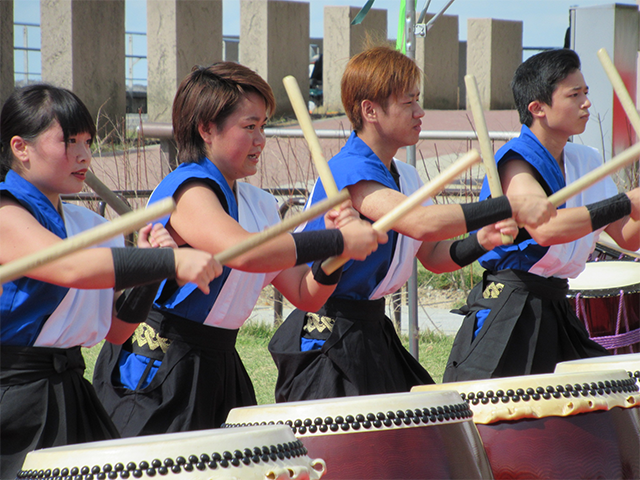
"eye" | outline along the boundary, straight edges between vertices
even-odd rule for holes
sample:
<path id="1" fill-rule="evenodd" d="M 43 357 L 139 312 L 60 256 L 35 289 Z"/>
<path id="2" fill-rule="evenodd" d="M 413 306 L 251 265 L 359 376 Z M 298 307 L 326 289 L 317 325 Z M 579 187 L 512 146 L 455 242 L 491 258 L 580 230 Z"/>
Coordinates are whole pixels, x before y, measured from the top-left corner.
<path id="1" fill-rule="evenodd" d="M 245 127 L 246 128 L 250 130 L 254 130 L 255 128 L 255 124 L 252 124 Z"/>

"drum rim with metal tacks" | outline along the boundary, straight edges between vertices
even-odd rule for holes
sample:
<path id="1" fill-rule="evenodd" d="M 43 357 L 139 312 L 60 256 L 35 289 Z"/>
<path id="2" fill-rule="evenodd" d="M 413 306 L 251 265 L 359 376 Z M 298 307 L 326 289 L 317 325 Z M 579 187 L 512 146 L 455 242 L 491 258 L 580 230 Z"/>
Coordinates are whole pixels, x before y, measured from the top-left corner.
<path id="1" fill-rule="evenodd" d="M 511 421 L 529 418 L 540 418 L 548 416 L 566 416 L 600 410 L 609 410 L 615 407 L 629 408 L 640 407 L 640 393 L 634 380 L 622 369 L 613 369 L 604 371 L 531 375 L 474 380 L 413 387 L 412 392 L 435 391 L 445 389 L 457 389 L 473 411 L 473 421 L 477 424 L 488 424 L 504 421 Z"/>
<path id="2" fill-rule="evenodd" d="M 235 478 L 256 480 L 266 478 L 281 479 L 302 478 L 317 479 L 324 475 L 327 466 L 322 459 L 311 459 L 302 442 L 294 436 L 288 427 L 273 425 L 233 430 L 215 429 L 124 438 L 41 449 L 29 453 L 17 478 L 22 479 L 41 479 L 92 475 L 95 479 L 101 474 L 111 478 L 149 478 L 153 477 L 178 478 L 182 475 L 195 479 Z"/>

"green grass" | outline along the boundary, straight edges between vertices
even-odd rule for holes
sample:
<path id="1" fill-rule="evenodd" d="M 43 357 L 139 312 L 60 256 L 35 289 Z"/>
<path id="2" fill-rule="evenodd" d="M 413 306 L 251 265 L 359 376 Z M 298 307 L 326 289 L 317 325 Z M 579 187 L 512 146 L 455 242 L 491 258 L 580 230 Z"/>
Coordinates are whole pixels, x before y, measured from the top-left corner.
<path id="1" fill-rule="evenodd" d="M 241 328 L 237 340 L 236 347 L 253 383 L 256 393 L 258 404 L 269 404 L 274 403 L 274 392 L 277 375 L 277 370 L 267 348 L 269 340 L 275 331 L 273 327 L 263 324 L 249 323 Z M 426 368 L 437 383 L 441 382 L 444 369 L 454 337 L 430 332 L 422 332 L 419 337 L 419 358 L 422 365 Z M 91 349 L 83 349 L 86 365 L 85 378 L 91 381 L 95 362 L 102 346 L 102 342 Z M 404 334 L 401 339 L 408 350 L 408 337 Z"/>

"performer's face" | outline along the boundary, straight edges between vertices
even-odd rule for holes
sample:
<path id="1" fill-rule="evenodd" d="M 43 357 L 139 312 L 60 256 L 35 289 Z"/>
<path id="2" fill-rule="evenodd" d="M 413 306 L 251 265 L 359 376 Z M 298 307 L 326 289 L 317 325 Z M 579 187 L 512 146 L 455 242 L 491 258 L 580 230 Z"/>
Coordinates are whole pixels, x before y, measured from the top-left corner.
<path id="1" fill-rule="evenodd" d="M 20 162 L 18 173 L 34 185 L 57 206 L 59 201 L 58 194 L 78 193 L 83 187 L 85 178 L 92 159 L 91 152 L 92 136 L 88 133 L 82 133 L 70 136 L 65 143 L 63 130 L 56 120 L 49 128 L 40 134 L 33 140 L 26 140 L 22 139 L 18 142 L 12 142 L 12 148 L 19 149 L 14 151 L 14 155 Z"/>
<path id="2" fill-rule="evenodd" d="M 238 179 L 256 174 L 260 155 L 266 143 L 264 128 L 267 121 L 266 104 L 262 97 L 254 93 L 248 93 L 237 108 L 226 120 L 220 130 L 217 125 L 211 124 L 201 132 L 205 142 L 208 157 L 220 170 L 231 186 Z"/>
<path id="3" fill-rule="evenodd" d="M 550 130 L 562 133 L 568 137 L 572 135 L 580 134 L 584 132 L 589 116 L 589 108 L 591 105 L 588 95 L 589 89 L 581 72 L 577 70 L 558 83 L 552 97 L 552 105 L 541 104 L 545 114 L 546 122 Z"/>
<path id="4" fill-rule="evenodd" d="M 426 114 L 419 104 L 419 100 L 420 90 L 416 87 L 400 96 L 391 95 L 384 110 L 379 105 L 377 109 L 378 125 L 378 132 L 380 136 L 389 145 L 399 148 L 411 145 L 415 145 L 418 141 L 422 123 L 421 118 Z"/>

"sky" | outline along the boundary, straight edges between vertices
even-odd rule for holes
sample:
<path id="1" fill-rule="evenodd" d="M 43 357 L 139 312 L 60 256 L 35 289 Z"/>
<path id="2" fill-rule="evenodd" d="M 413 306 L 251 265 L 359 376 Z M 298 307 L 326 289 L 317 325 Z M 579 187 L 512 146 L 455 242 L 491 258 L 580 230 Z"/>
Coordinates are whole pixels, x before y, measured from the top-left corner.
<path id="1" fill-rule="evenodd" d="M 562 47 L 565 33 L 569 23 L 569 11 L 572 6 L 585 7 L 616 3 L 636 5 L 636 0 L 620 0 L 616 2 L 603 0 L 454 0 L 453 4 L 447 9 L 446 14 L 459 16 L 459 40 L 466 40 L 467 30 L 467 20 L 471 18 L 490 18 L 508 20 L 518 20 L 523 22 L 523 47 Z M 308 0 L 310 11 L 310 37 L 323 37 L 323 14 L 325 6 L 347 6 L 362 7 L 367 0 Z M 127 32 L 146 33 L 146 0 L 125 0 L 125 28 Z M 223 0 L 223 35 L 238 36 L 240 29 L 240 0 Z M 14 0 L 14 22 L 25 23 L 39 23 L 39 0 Z M 387 9 L 388 31 L 389 39 L 396 39 L 400 0 L 375 0 L 372 8 Z M 144 36 L 134 35 L 127 37 L 127 53 L 144 56 L 146 52 L 146 40 Z M 147 83 L 138 81 L 146 77 L 146 62 L 132 59 L 126 68 L 132 67 L 132 76 L 136 79 L 136 83 Z M 40 47 L 39 29 L 35 27 L 27 27 L 28 47 Z M 28 52 L 28 67 L 30 72 L 39 72 L 39 54 L 35 52 Z M 437 13 L 447 4 L 449 0 L 430 0 L 428 13 Z M 25 72 L 25 52 L 16 53 L 15 67 L 17 72 Z M 24 27 L 16 27 L 14 33 L 15 45 L 24 47 Z M 429 0 L 417 0 L 417 11 L 422 10 Z"/>

